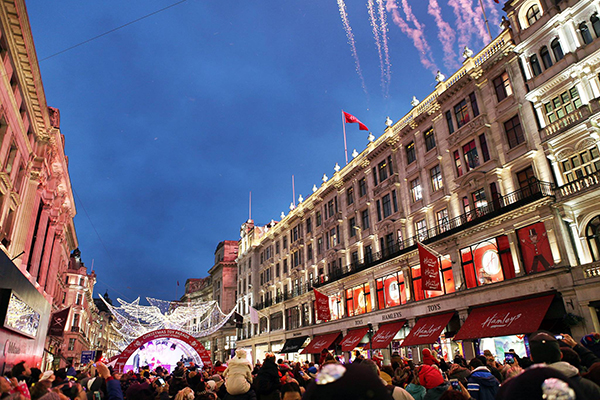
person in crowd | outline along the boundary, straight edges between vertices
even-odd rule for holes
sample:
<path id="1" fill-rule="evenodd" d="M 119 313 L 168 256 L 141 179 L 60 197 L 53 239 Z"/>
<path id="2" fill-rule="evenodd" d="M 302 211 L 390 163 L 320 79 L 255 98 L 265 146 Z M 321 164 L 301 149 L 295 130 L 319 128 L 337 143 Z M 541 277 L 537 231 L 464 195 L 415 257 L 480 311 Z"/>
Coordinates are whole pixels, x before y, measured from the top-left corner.
<path id="1" fill-rule="evenodd" d="M 563 338 L 560 341 L 573 350 L 579 356 L 580 362 L 581 367 L 588 368 L 593 364 L 600 361 L 600 356 L 595 353 L 590 349 L 595 349 L 596 344 L 585 346 L 577 343 L 570 335 L 566 334 L 561 334 Z M 581 341 L 583 343 L 587 343 L 593 339 L 589 339 L 590 335 L 586 335 Z M 583 340 L 588 337 L 587 341 Z"/>
<path id="2" fill-rule="evenodd" d="M 590 380 L 584 378 L 579 375 L 579 370 L 574 366 L 565 361 L 562 361 L 563 356 L 561 352 L 559 342 L 551 333 L 544 331 L 537 331 L 529 337 L 531 356 L 534 363 L 546 364 L 550 368 L 556 370 L 579 385 L 581 390 L 588 399 L 600 399 L 600 387 Z"/>
<path id="3" fill-rule="evenodd" d="M 31 384 L 31 370 L 26 361 L 21 361 L 13 366 L 11 371 L 13 377 L 17 379 L 18 382 L 25 382 L 29 387 Z"/>
<path id="4" fill-rule="evenodd" d="M 537 365 L 526 370 L 521 374 L 507 381 L 500 387 L 495 400 L 546 400 L 553 399 L 590 400 L 596 398 L 588 398 L 581 390 L 578 384 L 557 370 L 543 365 Z"/>
<path id="5" fill-rule="evenodd" d="M 381 381 L 385 384 L 388 391 L 394 400 L 414 400 L 412 396 L 408 392 L 402 388 L 394 385 L 390 383 L 392 378 L 388 383 L 382 376 L 382 372 L 374 361 L 366 359 L 361 364 L 369 366 L 373 372 L 380 376 Z"/>
<path id="6" fill-rule="evenodd" d="M 419 382 L 427 390 L 422 400 L 439 400 L 444 391 L 448 390 L 449 386 L 448 382 L 445 382 L 440 370 L 435 366 L 425 365 L 425 364 L 419 367 L 418 372 Z"/>
<path id="7" fill-rule="evenodd" d="M 448 371 L 448 377 L 451 379 L 457 379 L 463 386 L 467 387 L 467 380 L 471 373 L 469 369 L 461 363 L 457 363 L 453 363 Z"/>
<path id="8" fill-rule="evenodd" d="M 581 345 L 592 352 L 596 357 L 600 358 L 600 333 L 594 332 L 584 336 L 581 340 Z"/>
<path id="9" fill-rule="evenodd" d="M 48 380 L 43 380 L 38 382 L 34 385 L 33 386 L 30 391 L 31 396 L 31 400 L 38 400 L 42 397 L 48 393 L 53 383 Z"/>
<path id="10" fill-rule="evenodd" d="M 301 388 L 296 382 L 290 382 L 285 384 L 281 388 L 281 400 L 301 400 L 302 398 Z"/>
<path id="11" fill-rule="evenodd" d="M 475 358 L 470 361 L 469 366 L 471 370 L 471 374 L 467 380 L 467 389 L 471 397 L 475 400 L 494 400 L 499 388 L 500 383 L 491 372 L 489 365 L 484 365 L 479 358 Z"/>
<path id="12" fill-rule="evenodd" d="M 252 373 L 252 368 L 250 362 L 246 359 L 247 354 L 245 349 L 237 349 L 235 357 L 229 361 L 228 366 L 222 375 L 226 380 L 226 390 L 231 395 L 238 395 L 247 393 L 251 389 L 251 385 L 253 380 Z"/>
<path id="13" fill-rule="evenodd" d="M 343 364 L 328 364 L 322 367 L 316 376 L 315 382 L 311 383 L 307 389 L 305 394 L 302 400 L 357 400 L 367 399 L 388 400 L 392 399 L 387 388 L 371 367 L 362 363 Z"/>
<path id="14" fill-rule="evenodd" d="M 281 384 L 280 380 L 281 376 L 280 376 L 277 364 L 275 362 L 275 355 L 271 353 L 268 353 L 265 358 L 263 365 L 258 372 L 255 380 L 254 381 L 254 388 L 258 400 L 279 400 Z"/>
<path id="15" fill-rule="evenodd" d="M 409 367 L 407 379 L 408 384 L 405 388 L 407 392 L 411 394 L 412 397 L 416 400 L 423 400 L 425 396 L 426 392 L 426 388 L 420 384 L 420 381 L 415 369 Z"/>
<path id="16" fill-rule="evenodd" d="M 582 375 L 583 377 L 592 381 L 598 385 L 600 385 L 600 362 L 596 362 L 590 367 L 586 373 Z"/>

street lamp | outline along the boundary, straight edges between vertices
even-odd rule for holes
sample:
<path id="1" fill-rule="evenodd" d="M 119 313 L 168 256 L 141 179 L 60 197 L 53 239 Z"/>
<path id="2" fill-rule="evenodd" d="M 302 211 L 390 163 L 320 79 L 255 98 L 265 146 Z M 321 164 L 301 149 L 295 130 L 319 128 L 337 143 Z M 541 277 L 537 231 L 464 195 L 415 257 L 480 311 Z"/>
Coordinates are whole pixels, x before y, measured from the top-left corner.
<path id="1" fill-rule="evenodd" d="M 373 330 L 373 326 L 372 323 L 368 323 L 367 325 L 368 329 L 369 343 L 369 347 L 368 358 L 371 359 L 372 357 L 373 352 L 372 345 Z"/>

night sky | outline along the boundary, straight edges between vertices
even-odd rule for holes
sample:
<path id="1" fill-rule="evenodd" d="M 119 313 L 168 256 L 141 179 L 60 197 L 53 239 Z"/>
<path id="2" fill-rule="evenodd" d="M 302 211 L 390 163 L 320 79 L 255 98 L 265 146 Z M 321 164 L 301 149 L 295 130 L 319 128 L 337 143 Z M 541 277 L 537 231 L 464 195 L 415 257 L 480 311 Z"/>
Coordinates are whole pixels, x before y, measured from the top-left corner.
<path id="1" fill-rule="evenodd" d="M 182 296 L 185 279 L 204 277 L 214 262 L 214 251 L 221 240 L 238 240 L 240 225 L 249 218 L 249 195 L 252 191 L 252 218 L 261 226 L 289 211 L 294 174 L 296 196 L 308 197 L 325 172 L 331 178 L 335 163 L 345 165 L 341 110 L 354 114 L 378 137 L 383 131 L 386 115 L 397 121 L 409 111 L 412 95 L 423 100 L 434 88 L 437 69 L 449 77 L 461 64 L 464 44 L 477 52 L 487 43 L 478 0 L 346 0 L 347 14 L 339 11 L 343 0 L 255 1 L 146 0 L 128 1 L 29 1 L 27 6 L 48 105 L 59 108 L 77 209 L 75 222 L 82 258 L 90 271 L 92 264 L 98 279 L 95 292 L 131 300 L 139 296 L 172 299 Z M 368 134 L 353 124 L 347 124 L 348 153 L 366 148 Z M 493 36 L 500 32 L 501 5 L 484 0 Z M 164 8 L 170 8 L 67 51 L 62 51 Z"/>

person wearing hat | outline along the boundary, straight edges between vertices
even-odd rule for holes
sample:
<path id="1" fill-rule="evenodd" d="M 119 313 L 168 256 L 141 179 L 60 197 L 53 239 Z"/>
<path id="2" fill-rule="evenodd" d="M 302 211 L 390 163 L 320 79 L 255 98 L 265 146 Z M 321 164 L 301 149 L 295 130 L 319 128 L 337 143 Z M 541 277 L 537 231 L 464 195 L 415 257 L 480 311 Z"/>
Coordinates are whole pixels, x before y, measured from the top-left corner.
<path id="1" fill-rule="evenodd" d="M 360 364 L 369 366 L 372 370 L 374 372 L 379 375 L 380 378 L 388 390 L 394 400 L 414 400 L 412 396 L 408 392 L 402 388 L 391 384 L 391 377 L 383 372 L 374 361 L 366 359 Z M 389 379 L 389 381 L 384 377 L 384 373 Z"/>
<path id="2" fill-rule="evenodd" d="M 258 400 L 279 400 L 281 383 L 279 370 L 277 365 L 275 362 L 275 355 L 271 353 L 268 353 L 261 368 L 260 369 L 254 381 L 254 389 L 257 395 Z"/>
<path id="3" fill-rule="evenodd" d="M 471 370 L 471 374 L 467 379 L 467 389 L 471 397 L 476 400 L 494 400 L 498 391 L 500 384 L 496 377 L 491 372 L 489 366 L 484 365 L 479 358 L 475 358 L 470 361 L 469 366 Z"/>
<path id="4" fill-rule="evenodd" d="M 581 377 L 577 368 L 562 360 L 562 355 L 559 343 L 556 339 L 553 334 L 545 331 L 538 331 L 529 337 L 531 356 L 534 363 L 539 364 L 544 363 L 550 368 L 557 370 L 565 376 L 578 384 L 581 390 L 588 399 L 600 399 L 600 387 L 591 381 Z"/>
<path id="5" fill-rule="evenodd" d="M 419 382 L 426 390 L 423 400 L 438 400 L 441 396 L 449 387 L 449 383 L 445 382 L 440 371 L 437 367 L 428 365 L 422 365 L 418 371 Z"/>
<path id="6" fill-rule="evenodd" d="M 540 364 L 530 367 L 521 374 L 508 380 L 500 387 L 495 400 L 534 400 L 553 399 L 576 400 L 588 400 L 597 399 L 597 397 L 590 398 L 585 396 L 578 384 L 555 369 Z"/>
<path id="7" fill-rule="evenodd" d="M 429 348 L 424 348 L 422 352 L 423 358 L 422 363 L 426 365 L 438 365 L 440 364 L 438 360 Z"/>

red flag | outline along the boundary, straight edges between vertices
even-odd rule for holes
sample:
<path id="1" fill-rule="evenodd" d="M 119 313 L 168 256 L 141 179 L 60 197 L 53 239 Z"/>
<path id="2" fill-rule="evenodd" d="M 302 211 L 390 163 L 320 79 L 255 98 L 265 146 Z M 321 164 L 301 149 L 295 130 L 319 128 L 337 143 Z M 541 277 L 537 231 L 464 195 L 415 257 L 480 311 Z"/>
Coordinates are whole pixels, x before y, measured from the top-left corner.
<path id="1" fill-rule="evenodd" d="M 316 304 L 316 316 L 317 320 L 325 321 L 329 321 L 331 319 L 331 315 L 329 305 L 329 297 L 321 293 L 314 289 Z"/>
<path id="2" fill-rule="evenodd" d="M 368 131 L 369 130 L 366 125 L 365 125 L 361 122 L 354 116 L 348 113 L 344 112 L 343 113 L 345 118 L 345 122 L 348 123 L 358 123 L 359 125 L 359 129 L 362 130 Z"/>
<path id="3" fill-rule="evenodd" d="M 499 0 L 494 0 L 495 2 L 499 4 Z"/>
<path id="4" fill-rule="evenodd" d="M 421 268 L 422 286 L 424 290 L 442 290 L 439 272 L 440 268 L 438 257 L 419 243 L 418 244 L 419 259 Z"/>

